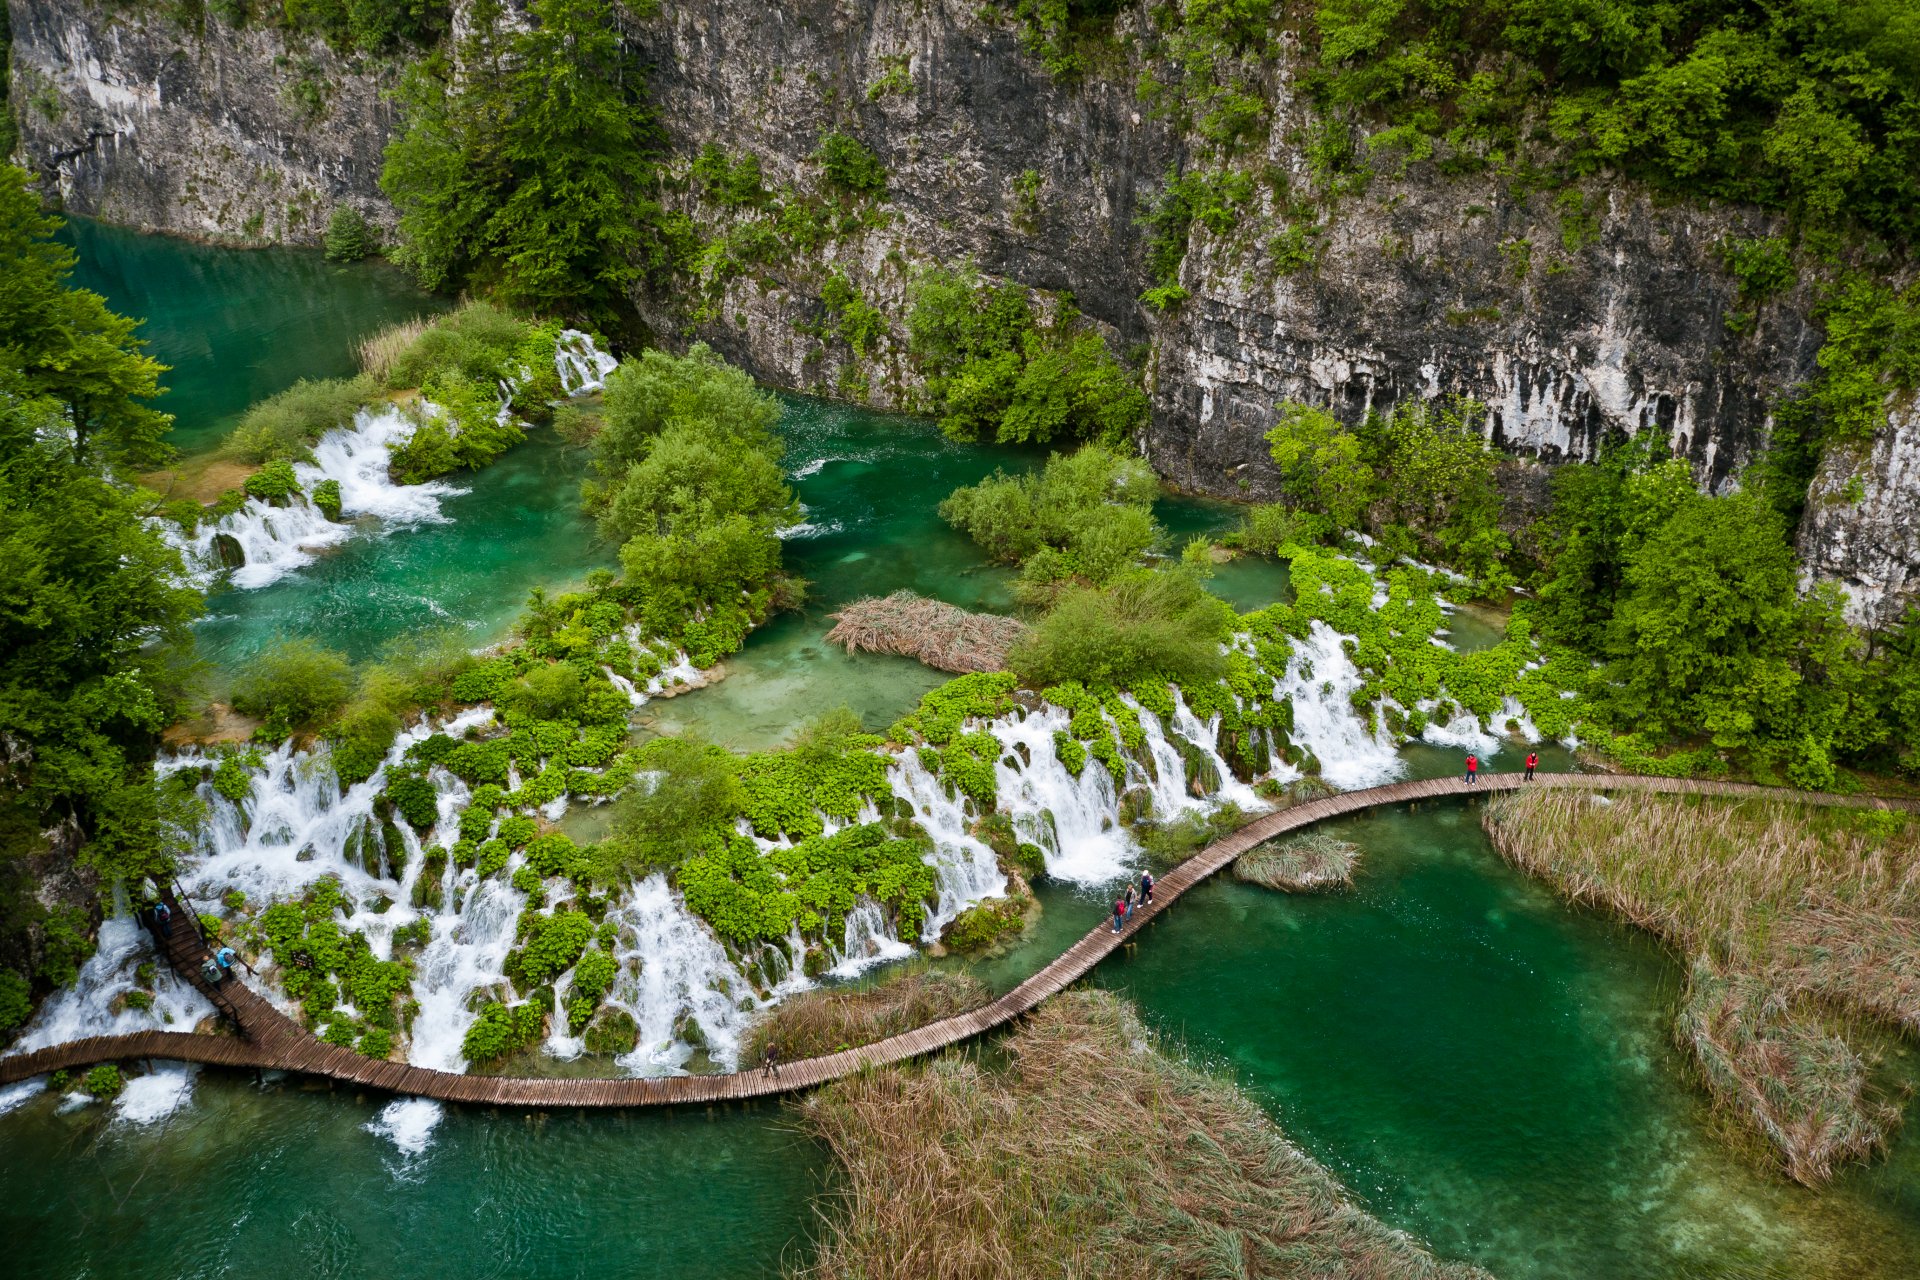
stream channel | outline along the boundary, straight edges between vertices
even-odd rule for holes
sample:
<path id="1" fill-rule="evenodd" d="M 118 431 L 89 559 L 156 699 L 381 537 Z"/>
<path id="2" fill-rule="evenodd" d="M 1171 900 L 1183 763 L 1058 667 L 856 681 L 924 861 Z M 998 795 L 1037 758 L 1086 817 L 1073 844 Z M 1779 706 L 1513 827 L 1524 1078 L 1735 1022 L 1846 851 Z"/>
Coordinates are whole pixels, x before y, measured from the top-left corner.
<path id="1" fill-rule="evenodd" d="M 1810 1193 L 1762 1170 L 1728 1142 L 1669 1031 L 1682 969 L 1644 934 L 1564 903 L 1499 860 L 1466 804 L 1373 815 L 1338 824 L 1365 853 L 1352 891 L 1297 899 L 1221 879 L 1196 891 L 1093 979 L 1137 1002 L 1148 1022 L 1248 1091 L 1381 1218 L 1502 1277 L 1887 1277 L 1920 1275 L 1920 1144 L 1901 1138 L 1889 1158 Z M 18 1089 L 0 1096 L 0 1224 L 13 1274 L 25 1276 L 483 1276 L 753 1276 L 805 1260 L 832 1163 L 779 1106 L 701 1113 L 603 1115 L 466 1109 L 174 1066 L 144 1079 L 109 1107 Z M 934 506 L 956 486 L 1039 462 L 1033 452 L 949 444 L 927 422 L 787 397 L 788 466 L 807 518 L 787 543 L 789 565 L 813 582 L 810 606 L 757 632 L 717 685 L 640 708 L 642 728 L 698 731 L 739 750 L 776 744 L 808 716 L 844 703 L 880 729 L 945 677 L 904 659 L 849 656 L 824 644 L 825 615 L 846 599 L 907 587 L 971 607 L 1007 607 L 1009 579 L 939 521 Z M 277 635 L 309 635 L 361 658 L 420 629 L 460 627 L 476 646 L 501 638 L 531 587 L 561 588 L 613 560 L 577 512 L 583 457 L 539 429 L 491 469 L 456 480 L 430 520 L 374 525 L 260 589 L 216 592 L 199 634 L 206 657 L 232 664 Z M 305 252 L 217 250 L 75 222 L 81 280 L 126 314 L 145 315 L 188 451 L 213 446 L 247 403 L 303 377 L 351 372 L 353 342 L 388 322 L 442 307 L 381 266 L 331 268 Z M 1041 922 L 1012 953 L 974 966 L 998 990 L 1033 972 L 1099 919 L 1109 895 L 1100 886 L 1043 880 Z M 1214 585 L 1243 610 L 1283 596 L 1285 567 L 1253 562 L 1228 565 Z M 1422 744 L 1367 766 L 1383 777 L 1451 773 L 1459 752 Z M 1168 499 L 1159 514 L 1180 536 L 1230 525 L 1230 507 Z M 1458 615 L 1455 643 L 1493 643 L 1494 624 Z M 1890 1065 L 1914 1076 L 1904 1043 Z M 1515 767 L 1511 744 L 1491 764 Z"/>

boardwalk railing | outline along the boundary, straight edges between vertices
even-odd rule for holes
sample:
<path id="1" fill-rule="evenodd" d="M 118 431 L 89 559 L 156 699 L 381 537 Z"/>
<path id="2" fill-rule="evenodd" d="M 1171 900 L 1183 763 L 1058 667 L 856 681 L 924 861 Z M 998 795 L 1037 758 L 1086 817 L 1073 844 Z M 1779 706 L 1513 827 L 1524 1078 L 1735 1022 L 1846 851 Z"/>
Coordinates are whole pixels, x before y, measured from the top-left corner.
<path id="1" fill-rule="evenodd" d="M 241 1034 L 219 1035 L 153 1031 L 85 1039 L 0 1058 L 0 1084 L 109 1059 L 161 1058 L 224 1066 L 282 1069 L 443 1101 L 535 1107 L 635 1107 L 748 1099 L 807 1089 L 847 1075 L 937 1051 L 1002 1026 L 1083 977 L 1185 893 L 1258 844 L 1331 818 L 1385 806 L 1533 787 L 1595 791 L 1631 791 L 1743 798 L 1762 797 L 1822 806 L 1914 810 L 1913 802 L 1803 792 L 1733 783 L 1620 775 L 1543 774 L 1529 784 L 1517 774 L 1484 775 L 1474 789 L 1453 778 L 1405 782 L 1341 793 L 1259 817 L 1203 849 L 1156 881 L 1154 904 L 1137 909 L 1117 934 L 1107 917 L 1051 963 L 990 1004 L 862 1047 L 785 1064 L 774 1074 L 756 1068 L 729 1074 L 659 1078 L 561 1079 L 468 1075 L 373 1059 L 317 1039 L 234 976 L 218 985 L 218 994 Z M 195 920 L 188 929 L 176 929 L 167 953 L 178 971 L 212 997 L 215 993 L 198 972 L 207 952 Z"/>

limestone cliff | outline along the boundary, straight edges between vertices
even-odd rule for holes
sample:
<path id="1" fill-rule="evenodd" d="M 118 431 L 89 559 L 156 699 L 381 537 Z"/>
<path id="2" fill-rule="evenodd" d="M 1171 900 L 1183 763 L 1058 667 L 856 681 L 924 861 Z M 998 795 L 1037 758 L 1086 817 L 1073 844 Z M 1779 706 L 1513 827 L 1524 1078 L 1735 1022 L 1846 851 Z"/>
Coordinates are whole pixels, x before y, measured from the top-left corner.
<path id="1" fill-rule="evenodd" d="M 114 6 L 94 0 L 7 0 L 12 29 L 12 95 L 20 130 L 19 161 L 55 184 L 69 211 L 168 233 L 261 242 L 318 243 L 335 206 L 351 203 L 377 224 L 392 224 L 392 211 L 377 191 L 382 152 L 396 118 L 384 95 L 397 77 L 397 67 L 375 63 L 348 64 L 317 39 L 292 38 L 272 27 L 234 29 L 209 15 L 187 27 L 165 7 Z"/>
<path id="2" fill-rule="evenodd" d="M 1173 485 L 1227 497 L 1270 497 L 1275 482 L 1262 437 L 1281 399 L 1326 400 L 1350 418 L 1408 396 L 1467 394 L 1489 405 L 1486 432 L 1502 448 L 1548 461 L 1587 458 L 1606 434 L 1654 432 L 1691 460 L 1702 485 L 1726 486 L 1767 439 L 1767 407 L 1780 390 L 1810 376 L 1821 337 L 1802 291 L 1755 306 L 1741 299 L 1716 247 L 1724 237 L 1765 235 L 1777 225 L 1758 210 L 1660 203 L 1632 187 L 1534 190 L 1491 176 L 1460 177 L 1374 155 L 1371 181 L 1325 195 L 1307 143 L 1318 124 L 1295 92 L 1295 40 L 1257 74 L 1271 110 L 1267 132 L 1235 164 L 1259 177 L 1248 215 L 1221 235 L 1195 223 L 1179 276 L 1186 298 L 1162 313 L 1139 300 L 1150 281 L 1142 216 L 1156 203 L 1168 169 L 1197 162 L 1192 138 L 1141 102 L 1135 86 L 1151 45 L 1144 3 L 1120 14 L 1112 55 L 1079 83 L 1059 82 L 1024 48 L 1006 10 L 971 0 L 798 0 L 776 5 L 666 0 L 656 16 L 625 24 L 652 68 L 651 87 L 678 173 L 705 143 L 759 158 L 769 185 L 816 190 L 815 147 L 828 129 L 854 134 L 886 163 L 889 191 L 877 223 L 838 236 L 819 252 L 758 265 L 715 283 L 710 297 L 681 289 L 635 299 L 654 331 L 671 344 L 703 339 L 769 383 L 911 407 L 919 384 L 903 346 L 906 284 L 922 265 L 970 260 L 988 275 L 1067 295 L 1146 371 L 1154 415 L 1141 447 Z M 380 151 L 392 127 L 391 66 L 345 64 L 319 44 L 292 46 L 273 31 L 231 31 L 209 17 L 200 35 L 81 0 L 14 0 L 14 74 L 27 160 L 56 172 L 71 209 L 161 230 L 314 241 L 339 200 L 390 222 L 376 187 Z M 1900 522 L 1920 497 L 1911 414 L 1859 459 L 1831 459 L 1817 488 L 1839 494 L 1859 467 L 1866 498 L 1841 505 L 1817 492 L 1801 540 L 1809 570 L 1878 594 L 1855 611 L 1880 619 L 1920 594 L 1920 546 Z M 819 290 L 835 270 L 881 310 L 893 332 L 858 356 L 826 326 Z M 1275 237 L 1280 201 L 1308 191 L 1318 208 L 1310 254 Z M 728 221 L 681 183 L 670 197 L 710 232 Z"/>

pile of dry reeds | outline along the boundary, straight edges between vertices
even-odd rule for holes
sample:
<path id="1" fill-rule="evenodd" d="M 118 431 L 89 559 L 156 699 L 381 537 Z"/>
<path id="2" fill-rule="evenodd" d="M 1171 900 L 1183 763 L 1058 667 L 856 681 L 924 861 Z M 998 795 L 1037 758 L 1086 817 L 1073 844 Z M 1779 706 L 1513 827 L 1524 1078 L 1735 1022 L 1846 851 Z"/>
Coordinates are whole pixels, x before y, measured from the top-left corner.
<path id="1" fill-rule="evenodd" d="M 781 1061 L 792 1061 L 862 1046 L 985 1004 L 991 998 L 985 986 L 969 974 L 911 965 L 868 988 L 842 991 L 814 989 L 786 999 L 760 1016 L 748 1029 L 742 1048 L 742 1063 L 759 1064 L 768 1044 L 775 1045 Z"/>
<path id="2" fill-rule="evenodd" d="M 391 325 L 363 340 L 358 347 L 359 362 L 363 371 L 371 375 L 383 386 L 390 385 L 390 376 L 396 363 L 414 344 L 432 323 L 432 318 L 423 316 Z"/>
<path id="3" fill-rule="evenodd" d="M 1239 880 L 1286 892 L 1311 892 L 1327 888 L 1351 886 L 1360 851 L 1358 846 L 1317 829 L 1288 840 L 1260 845 L 1240 856 L 1234 863 L 1234 875 Z"/>
<path id="4" fill-rule="evenodd" d="M 911 657 L 937 669 L 961 674 L 1004 670 L 1009 649 L 1026 631 L 1025 625 L 1014 618 L 990 614 L 978 614 L 904 590 L 885 597 L 870 597 L 852 602 L 830 616 L 837 622 L 826 638 L 852 652 L 880 652 Z"/>
<path id="5" fill-rule="evenodd" d="M 1574 899 L 1610 909 L 1667 940 L 1690 962 L 1689 978 L 1676 1023 L 1676 1038 L 1693 1054 L 1712 1093 L 1773 1145 L 1788 1175 L 1811 1186 L 1831 1177 L 1836 1164 L 1880 1149 L 1901 1113 L 1873 1087 L 1865 1043 L 1880 1020 L 1920 1033 L 1920 822 L 1895 814 L 1826 809 L 1776 801 L 1618 795 L 1610 798 L 1544 790 L 1504 796 L 1489 805 L 1484 823 L 1500 853 Z"/>
<path id="6" fill-rule="evenodd" d="M 1440 1263 L 1412 1239 L 1360 1211 L 1334 1177 L 1293 1145 L 1257 1105 L 1228 1085 L 1164 1054 L 1125 1004 L 1107 992 L 1073 991 L 1044 1004 L 1004 1045 L 1013 1065 L 990 1071 L 962 1053 L 851 1077 L 809 1097 L 801 1106 L 809 1128 L 828 1143 L 849 1174 L 845 1199 L 828 1212 L 817 1262 L 803 1274 L 823 1280 L 1007 1280 L 1156 1276 L 1466 1279 L 1486 1276 L 1471 1265 Z"/>

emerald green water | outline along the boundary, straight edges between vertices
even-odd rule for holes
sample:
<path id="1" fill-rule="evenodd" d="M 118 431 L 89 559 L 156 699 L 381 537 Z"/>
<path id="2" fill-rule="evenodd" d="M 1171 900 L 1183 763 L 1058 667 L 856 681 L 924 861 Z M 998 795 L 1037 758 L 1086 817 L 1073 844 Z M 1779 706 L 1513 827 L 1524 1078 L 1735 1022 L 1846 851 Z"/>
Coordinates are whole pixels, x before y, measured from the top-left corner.
<path id="1" fill-rule="evenodd" d="M 1349 893 L 1283 896 L 1221 878 L 1189 895 L 1127 956 L 1103 966 L 1096 980 L 1134 998 L 1152 1022 L 1231 1074 L 1381 1217 L 1428 1240 L 1442 1255 L 1479 1261 L 1501 1277 L 1910 1276 L 1920 1273 L 1920 1151 L 1907 1139 L 1884 1166 L 1852 1169 L 1819 1194 L 1756 1171 L 1716 1136 L 1708 1110 L 1671 1038 L 1670 1020 L 1681 972 L 1646 936 L 1567 906 L 1496 858 L 1478 824 L 1480 809 L 1446 804 L 1352 820 L 1333 828 L 1365 850 L 1357 885 Z"/>
<path id="2" fill-rule="evenodd" d="M 214 447 L 251 403 L 285 389 L 298 379 L 352 375 L 358 369 L 355 352 L 360 340 L 387 325 L 446 308 L 447 300 L 422 292 L 385 262 L 330 265 L 318 251 L 281 248 L 238 250 L 149 235 L 80 218 L 70 218 L 58 237 L 75 248 L 79 258 L 72 284 L 101 293 L 116 312 L 146 319 L 141 332 L 152 356 L 171 368 L 159 406 L 177 418 L 170 441 L 186 454 Z"/>
<path id="3" fill-rule="evenodd" d="M 778 1275 L 783 1255 L 803 1255 L 829 1165 L 822 1150 L 776 1119 L 777 1113 L 527 1113 L 448 1109 L 423 1154 L 409 1158 L 369 1130 L 385 1100 L 283 1086 L 261 1089 L 240 1076 L 208 1073 L 196 1080 L 192 1105 L 147 1129 L 109 1123 L 100 1106 L 62 1116 L 45 1096 L 0 1120 L 0 1226 L 10 1275 L 34 1278 L 279 1276 L 285 1280 L 609 1276 L 725 1280 Z"/>
<path id="4" fill-rule="evenodd" d="M 1492 855 L 1470 809 L 1440 805 L 1345 823 L 1366 854 L 1353 891 L 1298 899 L 1222 881 L 1200 888 L 1095 979 L 1130 994 L 1151 1021 L 1233 1076 L 1382 1218 L 1503 1277 L 1902 1276 L 1920 1275 L 1920 1146 L 1902 1139 L 1886 1164 L 1851 1170 L 1818 1194 L 1769 1176 L 1725 1143 L 1669 1034 L 1680 970 L 1642 935 L 1566 906 Z M 406 1160 L 367 1127 L 386 1099 L 276 1087 L 204 1072 L 188 1107 L 151 1129 L 111 1123 L 99 1108 L 59 1117 L 46 1097 L 0 1119 L 0 1218 L 12 1271 L 50 1276 L 281 1273 L 288 1275 L 767 1275 L 801 1254 L 828 1163 L 781 1112 L 611 1116 L 447 1110 L 424 1154 Z M 938 520 L 936 505 L 955 486 L 1038 463 L 1031 452 L 952 446 L 926 423 L 795 398 L 787 400 L 788 465 L 811 524 L 787 542 L 789 566 L 814 582 L 812 602 L 755 634 L 718 685 L 644 708 L 656 729 L 694 725 L 737 748 L 777 741 L 808 716 L 843 702 L 882 726 L 944 677 L 901 658 L 849 657 L 821 640 L 839 603 L 904 587 L 971 607 L 1006 608 L 1011 581 Z M 583 455 L 540 431 L 442 505 L 449 522 L 357 538 L 266 590 L 218 594 L 201 635 L 210 657 L 231 664 L 279 633 L 312 635 L 361 657 L 420 629 L 461 626 L 477 645 L 499 637 L 532 586 L 561 587 L 612 561 L 576 510 Z M 176 245 L 76 223 L 94 271 L 113 254 L 190 351 L 195 324 L 209 328 L 208 352 L 244 337 L 248 306 L 266 307 L 268 257 Z M 1017 983 L 1105 915 L 1105 897 L 1042 883 L 1043 920 L 1018 950 L 976 968 L 996 988 Z M 1214 587 L 1244 610 L 1286 595 L 1285 567 L 1245 559 L 1222 567 Z M 269 341 L 254 348 L 266 391 L 302 373 L 343 371 L 354 323 L 340 322 L 326 369 Z M 286 311 L 319 326 L 338 286 L 374 325 L 373 286 L 314 273 Z M 1174 539 L 1231 525 L 1234 508 L 1179 499 L 1160 506 Z M 1452 774 L 1459 752 L 1419 745 L 1403 753 L 1411 776 Z M 1478 648 L 1498 640 L 1498 614 L 1460 614 L 1454 640 Z M 230 421 L 252 391 L 202 419 Z M 210 378 L 199 403 L 228 394 Z"/>

